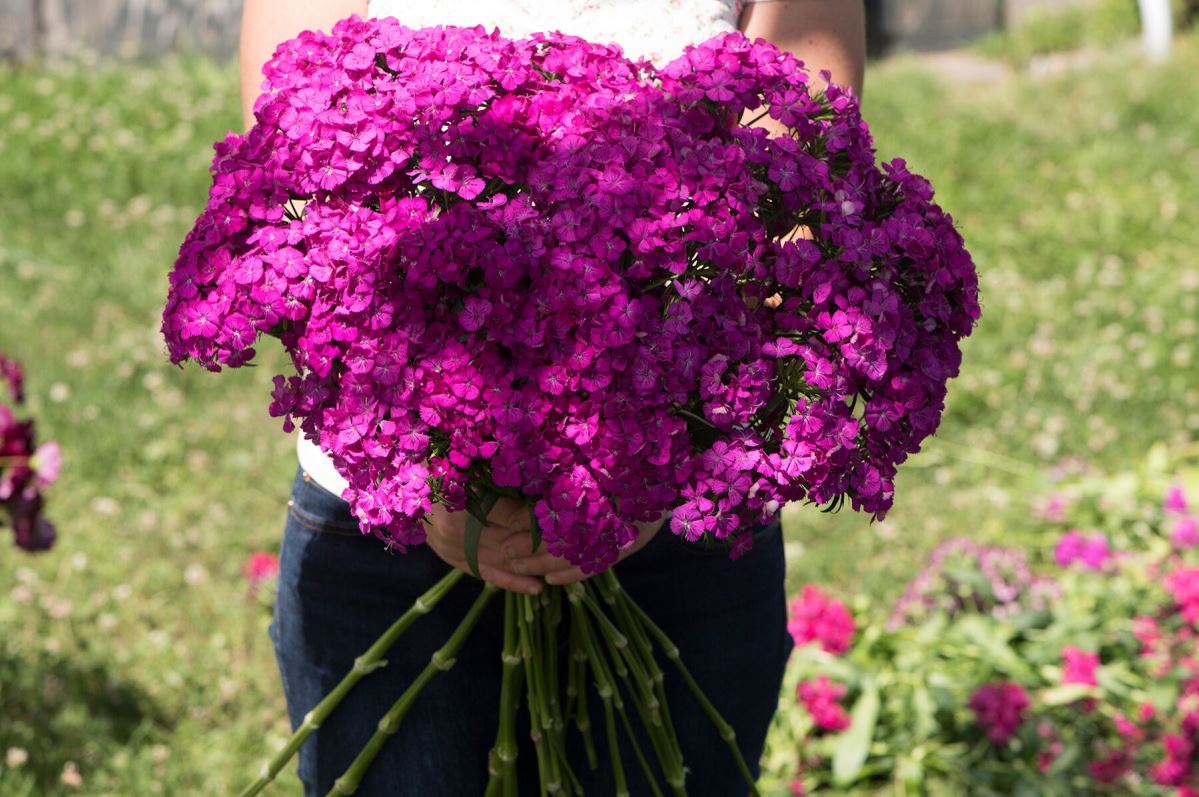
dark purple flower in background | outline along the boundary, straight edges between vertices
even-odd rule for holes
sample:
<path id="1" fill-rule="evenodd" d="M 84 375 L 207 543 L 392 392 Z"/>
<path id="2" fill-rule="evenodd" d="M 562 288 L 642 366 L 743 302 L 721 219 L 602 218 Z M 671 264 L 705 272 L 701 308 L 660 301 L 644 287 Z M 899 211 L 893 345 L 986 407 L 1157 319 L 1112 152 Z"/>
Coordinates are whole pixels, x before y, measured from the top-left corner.
<path id="1" fill-rule="evenodd" d="M 8 359 L 0 352 L 0 381 L 5 382 L 12 402 L 16 404 L 22 403 L 24 399 L 23 390 L 24 379 L 22 370 L 16 360 Z"/>
<path id="2" fill-rule="evenodd" d="M 31 552 L 44 551 L 52 546 L 56 538 L 55 528 L 42 514 L 44 502 L 42 491 L 57 479 L 61 465 L 60 451 L 56 443 L 36 444 L 34 421 L 18 420 L 12 408 L 0 399 L 0 511 L 0 523 L 6 515 L 12 526 L 16 545 L 23 550 Z M 14 406 L 23 403 L 23 374 L 16 362 L 0 354 L 0 380 L 6 382 Z"/>
<path id="3" fill-rule="evenodd" d="M 969 708 L 974 712 L 977 723 L 984 728 L 989 739 L 999 745 L 1005 745 L 1018 730 L 1023 723 L 1030 701 L 1023 687 L 1013 682 L 1005 681 L 997 681 L 979 687 L 972 695 L 969 701 Z"/>

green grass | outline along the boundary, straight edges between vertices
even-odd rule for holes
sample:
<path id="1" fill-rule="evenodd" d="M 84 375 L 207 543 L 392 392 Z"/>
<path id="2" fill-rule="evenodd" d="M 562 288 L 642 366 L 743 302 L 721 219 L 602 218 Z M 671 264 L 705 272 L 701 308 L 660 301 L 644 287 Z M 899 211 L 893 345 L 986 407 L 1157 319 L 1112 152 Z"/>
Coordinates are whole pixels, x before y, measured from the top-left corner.
<path id="1" fill-rule="evenodd" d="M 1047 9 L 1032 12 L 1020 26 L 988 35 L 977 43 L 976 48 L 981 54 L 1021 65 L 1040 55 L 1089 47 L 1102 47 L 1138 33 L 1141 28 L 1137 0 L 1094 0 L 1068 9 Z"/>
<path id="2" fill-rule="evenodd" d="M 262 608 L 246 599 L 240 569 L 248 551 L 276 547 L 294 463 L 292 444 L 265 411 L 270 378 L 283 359 L 266 345 L 259 366 L 217 375 L 169 367 L 157 330 L 168 265 L 205 196 L 210 142 L 238 124 L 234 71 L 199 59 L 152 64 L 0 70 L 0 348 L 24 362 L 42 437 L 62 442 L 66 466 L 49 508 L 62 533 L 55 551 L 30 559 L 0 543 L 0 797 L 83 793 L 96 795 L 221 794 L 241 786 L 287 730 Z M 1069 455 L 1112 469 L 1158 440 L 1182 442 L 1199 432 L 1199 383 L 1194 366 L 1199 299 L 1199 158 L 1191 109 L 1199 105 L 1199 41 L 1181 40 L 1176 61 L 1161 68 L 1115 62 L 1050 80 L 962 86 L 943 84 L 912 61 L 877 64 L 868 79 L 867 111 L 883 156 L 903 155 L 934 182 L 970 244 L 981 271 L 985 312 L 952 390 L 941 435 L 902 472 L 895 511 L 883 524 L 795 509 L 787 517 L 792 586 L 811 580 L 888 601 L 936 540 L 958 532 L 998 537 L 1018 533 L 1047 466 Z M 29 760 L 14 768 L 3 761 L 13 747 L 27 750 Z M 295 780 L 285 780 L 275 793 L 295 793 Z"/>

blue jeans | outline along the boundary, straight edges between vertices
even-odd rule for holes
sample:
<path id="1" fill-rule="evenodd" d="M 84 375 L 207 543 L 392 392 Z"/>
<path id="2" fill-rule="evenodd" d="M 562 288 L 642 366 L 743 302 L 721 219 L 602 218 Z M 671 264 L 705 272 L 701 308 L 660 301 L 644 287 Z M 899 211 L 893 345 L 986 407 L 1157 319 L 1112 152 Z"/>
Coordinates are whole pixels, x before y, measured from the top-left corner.
<path id="1" fill-rule="evenodd" d="M 638 553 L 615 566 L 623 586 L 678 644 L 683 661 L 716 707 L 736 730 L 738 745 L 755 775 L 779 694 L 785 662 L 793 645 L 786 629 L 783 547 L 778 522 L 755 529 L 753 550 L 735 562 L 720 550 L 706 550 L 664 530 Z M 346 675 L 356 657 L 450 567 L 424 545 L 403 554 L 388 554 L 374 537 L 361 535 L 346 502 L 300 475 L 295 483 L 282 545 L 277 599 L 271 633 L 293 727 Z M 497 731 L 503 601 L 493 600 L 450 671 L 438 674 L 420 695 L 397 734 L 386 743 L 356 793 L 365 797 L 471 797 L 484 792 L 487 756 Z M 429 615 L 419 618 L 386 656 L 387 666 L 365 677 L 301 749 L 299 771 L 307 796 L 325 795 L 373 733 L 380 718 L 452 632 L 481 588 L 479 582 L 466 578 Z M 727 748 L 673 668 L 663 660 L 667 699 L 687 767 L 687 794 L 694 796 L 730 797 L 748 793 Z M 592 772 L 578 749 L 571 761 L 589 796 L 615 794 L 602 731 L 602 708 L 591 687 L 594 734 L 601 766 Z M 523 794 L 536 793 L 535 759 L 526 729 L 517 761 Z M 630 747 L 622 757 L 633 797 L 651 794 Z"/>

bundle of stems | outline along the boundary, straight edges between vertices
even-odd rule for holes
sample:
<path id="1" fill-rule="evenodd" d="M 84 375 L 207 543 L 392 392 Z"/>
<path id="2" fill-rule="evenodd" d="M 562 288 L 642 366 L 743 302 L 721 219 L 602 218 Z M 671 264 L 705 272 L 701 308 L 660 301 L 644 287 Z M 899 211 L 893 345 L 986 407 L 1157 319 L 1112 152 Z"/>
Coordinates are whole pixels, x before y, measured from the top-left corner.
<path id="1" fill-rule="evenodd" d="M 592 730 L 588 688 L 594 688 L 603 708 L 602 726 L 618 796 L 628 797 L 626 762 L 621 759 L 618 735 L 624 733 L 655 797 L 686 795 L 684 760 L 666 702 L 665 679 L 655 648 L 670 662 L 728 746 L 751 794 L 759 795 L 751 773 L 737 745 L 732 727 L 723 719 L 693 679 L 668 636 L 624 590 L 611 570 L 581 582 L 561 587 L 549 586 L 536 596 L 504 592 L 504 628 L 499 722 L 495 742 L 486 763 L 489 775 L 484 797 L 512 797 L 523 793 L 517 778 L 517 719 L 523 699 L 537 766 L 539 796 L 585 794 L 575 767 L 581 763 L 567 759 L 567 733 L 579 732 L 588 768 L 601 766 Z M 464 575 L 454 569 L 415 602 L 355 663 L 350 672 L 305 718 L 282 749 L 265 764 L 259 777 L 240 793 L 240 797 L 252 797 L 262 792 L 360 679 L 386 664 L 384 654 L 416 619 L 432 610 Z M 387 739 L 396 733 L 422 690 L 438 673 L 448 670 L 489 602 L 502 591 L 486 583 L 458 626 L 382 719 L 370 740 L 328 794 L 332 797 L 352 794 Z M 649 750 L 639 742 L 634 723 L 642 727 Z"/>

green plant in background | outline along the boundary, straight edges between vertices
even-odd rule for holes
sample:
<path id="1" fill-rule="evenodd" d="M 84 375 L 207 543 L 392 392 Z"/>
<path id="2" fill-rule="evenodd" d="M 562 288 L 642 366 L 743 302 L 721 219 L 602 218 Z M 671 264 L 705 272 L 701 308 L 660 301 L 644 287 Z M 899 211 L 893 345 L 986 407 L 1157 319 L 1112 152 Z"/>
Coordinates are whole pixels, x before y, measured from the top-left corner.
<path id="1" fill-rule="evenodd" d="M 1197 794 L 1199 771 L 1194 754 L 1199 737 L 1199 661 L 1195 657 L 1199 608 L 1199 468 L 1157 446 L 1139 465 L 1109 477 L 1087 472 L 1066 475 L 1044 499 L 1031 547 L 986 545 L 962 537 L 942 544 L 889 613 L 861 598 L 853 621 L 839 602 L 809 587 L 793 606 L 792 628 L 799 646 L 788 671 L 789 697 L 771 736 L 764 793 L 848 793 L 895 787 L 903 794 L 976 795 Z"/>
<path id="2" fill-rule="evenodd" d="M 1040 10 L 1032 12 L 1018 27 L 988 35 L 978 42 L 977 49 L 981 54 L 1022 66 L 1036 56 L 1088 47 L 1100 47 L 1137 34 L 1140 25 L 1137 0 L 1096 0 L 1063 10 Z"/>

